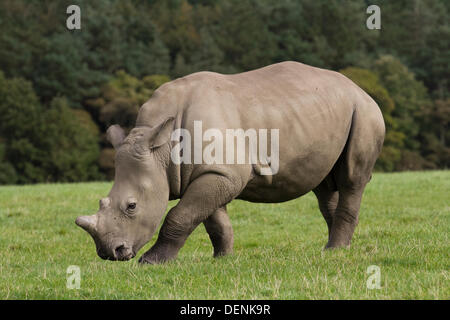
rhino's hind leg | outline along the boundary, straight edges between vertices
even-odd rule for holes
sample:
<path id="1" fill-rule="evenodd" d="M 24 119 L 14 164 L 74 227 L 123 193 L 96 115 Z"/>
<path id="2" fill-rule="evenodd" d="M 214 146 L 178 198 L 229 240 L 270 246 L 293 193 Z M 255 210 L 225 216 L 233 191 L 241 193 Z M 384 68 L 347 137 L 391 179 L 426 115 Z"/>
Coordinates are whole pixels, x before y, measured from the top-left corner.
<path id="1" fill-rule="evenodd" d="M 232 253 L 234 240 L 233 231 L 231 223 L 225 207 L 221 207 L 214 212 L 211 216 L 206 219 L 203 223 L 208 233 L 214 248 L 214 257 L 223 256 Z"/>
<path id="2" fill-rule="evenodd" d="M 333 170 L 333 175 L 339 194 L 338 204 L 334 216 L 327 248 L 344 247 L 349 247 L 355 229 L 358 223 L 360 206 L 363 194 L 366 184 L 370 181 L 374 165 L 382 147 L 384 136 L 384 124 L 378 118 L 364 117 L 360 117 L 367 109 L 360 105 L 360 109 L 354 111 L 350 133 L 345 147 Z"/>
<path id="3" fill-rule="evenodd" d="M 339 201 L 333 218 L 333 222 L 330 231 L 329 240 L 325 248 L 349 247 L 355 229 L 358 223 L 359 210 L 364 187 L 357 188 L 348 188 L 339 191 Z"/>
<path id="4" fill-rule="evenodd" d="M 338 203 L 339 196 L 339 192 L 333 188 L 324 180 L 320 185 L 313 190 L 318 200 L 319 208 L 327 224 L 328 230 L 328 240 L 330 239 L 331 231 L 333 220 Z"/>

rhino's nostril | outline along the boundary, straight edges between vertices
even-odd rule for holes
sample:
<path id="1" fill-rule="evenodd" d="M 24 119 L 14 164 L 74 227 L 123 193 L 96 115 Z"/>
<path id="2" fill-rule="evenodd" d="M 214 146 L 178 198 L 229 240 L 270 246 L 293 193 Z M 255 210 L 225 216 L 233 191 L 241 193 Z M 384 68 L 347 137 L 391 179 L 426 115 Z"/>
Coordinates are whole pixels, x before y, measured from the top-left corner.
<path id="1" fill-rule="evenodd" d="M 123 244 L 121 245 L 117 247 L 116 246 L 115 253 L 117 258 L 121 257 L 122 253 L 125 249 L 125 247 Z"/>
<path id="2" fill-rule="evenodd" d="M 131 249 L 132 248 L 127 247 L 123 244 L 117 247 L 116 247 L 114 252 L 115 258 L 116 260 L 125 261 L 130 259 L 134 257 L 135 255 Z"/>

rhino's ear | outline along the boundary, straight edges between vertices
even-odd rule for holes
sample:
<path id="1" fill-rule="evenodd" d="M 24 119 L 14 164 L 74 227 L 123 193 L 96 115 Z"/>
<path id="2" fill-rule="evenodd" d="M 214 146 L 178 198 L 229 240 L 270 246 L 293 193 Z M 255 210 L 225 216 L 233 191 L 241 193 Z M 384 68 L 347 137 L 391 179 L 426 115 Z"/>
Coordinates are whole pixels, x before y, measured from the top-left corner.
<path id="1" fill-rule="evenodd" d="M 173 130 L 175 118 L 173 117 L 169 117 L 169 118 L 162 122 L 162 123 L 151 129 L 152 133 L 148 141 L 150 150 L 154 148 L 156 148 L 162 145 L 163 145 L 169 141 Z"/>
<path id="2" fill-rule="evenodd" d="M 119 125 L 115 124 L 117 125 L 113 125 L 108 128 L 106 136 L 107 136 L 107 139 L 113 146 L 116 150 L 122 143 L 125 138 L 125 133 L 123 129 Z"/>

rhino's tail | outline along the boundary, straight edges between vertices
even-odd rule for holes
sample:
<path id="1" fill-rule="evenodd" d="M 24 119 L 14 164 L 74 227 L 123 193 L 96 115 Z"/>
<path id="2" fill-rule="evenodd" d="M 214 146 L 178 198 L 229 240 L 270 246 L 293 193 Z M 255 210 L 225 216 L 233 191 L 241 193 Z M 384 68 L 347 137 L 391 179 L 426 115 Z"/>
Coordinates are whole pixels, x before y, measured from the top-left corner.
<path id="1" fill-rule="evenodd" d="M 330 190 L 338 190 L 343 187 L 364 185 L 371 180 L 372 170 L 379 155 L 384 141 L 385 131 L 384 120 L 377 104 L 373 101 L 367 105 L 356 106 L 352 116 L 351 126 L 345 146 L 340 156 L 326 180 Z"/>

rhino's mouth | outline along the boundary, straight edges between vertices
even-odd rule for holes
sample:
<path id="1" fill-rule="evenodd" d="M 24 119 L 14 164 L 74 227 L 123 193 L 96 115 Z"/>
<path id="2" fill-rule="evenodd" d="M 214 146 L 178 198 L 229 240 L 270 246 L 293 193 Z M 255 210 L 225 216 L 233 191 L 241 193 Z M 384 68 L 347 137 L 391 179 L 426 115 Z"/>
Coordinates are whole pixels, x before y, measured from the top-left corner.
<path id="1" fill-rule="evenodd" d="M 108 253 L 102 250 L 101 248 L 97 250 L 97 253 L 99 257 L 105 260 L 120 261 L 126 261 L 131 259 L 135 257 L 135 252 L 129 247 L 124 244 L 119 244 L 121 245 L 116 246 L 114 250 L 112 250 L 112 253 Z"/>

